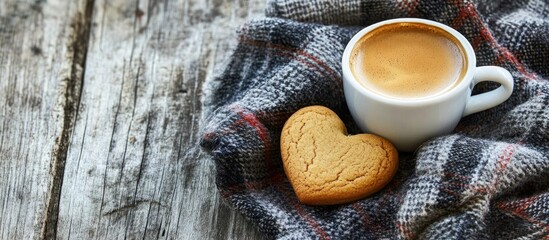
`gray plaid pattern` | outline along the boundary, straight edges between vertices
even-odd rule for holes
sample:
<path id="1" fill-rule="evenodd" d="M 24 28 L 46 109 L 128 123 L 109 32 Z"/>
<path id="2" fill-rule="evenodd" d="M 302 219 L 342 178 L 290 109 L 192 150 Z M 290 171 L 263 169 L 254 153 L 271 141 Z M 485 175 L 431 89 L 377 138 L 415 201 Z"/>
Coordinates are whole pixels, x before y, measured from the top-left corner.
<path id="1" fill-rule="evenodd" d="M 445 1 L 391 0 L 362 1 L 300 0 L 271 0 L 266 10 L 267 18 L 248 22 L 239 31 L 239 42 L 224 71 L 205 85 L 205 109 L 209 114 L 202 130 L 202 146 L 211 154 L 216 166 L 217 187 L 228 202 L 252 221 L 267 237 L 282 239 L 536 239 L 549 238 L 549 44 L 549 5 L 545 0 L 495 1 L 479 1 L 449 0 Z M 323 105 L 332 109 L 343 119 L 351 133 L 358 132 L 346 107 L 341 86 L 340 60 L 344 47 L 355 32 L 369 24 L 396 17 L 419 17 L 438 21 L 457 29 L 471 42 L 477 54 L 478 65 L 497 65 L 509 69 L 515 80 L 515 91 L 509 100 L 495 108 L 463 118 L 453 134 L 428 140 L 414 154 L 401 154 L 399 170 L 393 181 L 378 194 L 351 204 L 326 207 L 313 207 L 300 204 L 285 176 L 281 164 L 279 146 L 280 131 L 285 120 L 298 109 L 310 105 Z M 494 84 L 478 84 L 475 93 L 491 90 Z"/>

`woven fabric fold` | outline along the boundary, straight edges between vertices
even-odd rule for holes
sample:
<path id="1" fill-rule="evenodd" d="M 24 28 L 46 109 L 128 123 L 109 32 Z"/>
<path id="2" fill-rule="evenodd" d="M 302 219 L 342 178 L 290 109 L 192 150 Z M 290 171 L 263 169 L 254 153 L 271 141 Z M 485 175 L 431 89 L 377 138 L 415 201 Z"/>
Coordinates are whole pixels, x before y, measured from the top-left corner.
<path id="1" fill-rule="evenodd" d="M 541 239 L 549 238 L 549 4 L 542 0 L 518 1 L 475 1 L 453 0 L 449 1 L 389 0 L 364 1 L 296 0 L 269 0 L 265 19 L 253 20 L 240 27 L 238 43 L 227 65 L 207 86 L 204 108 L 209 114 L 203 123 L 201 145 L 211 155 L 216 167 L 216 183 L 221 194 L 234 208 L 242 213 L 269 238 L 288 239 Z M 307 206 L 299 203 L 283 171 L 279 148 L 280 132 L 285 121 L 292 113 L 305 106 L 322 105 L 331 108 L 342 118 L 351 133 L 358 132 L 345 104 L 342 88 L 340 62 L 343 49 L 354 33 L 372 23 L 396 17 L 418 17 L 442 22 L 461 32 L 472 44 L 477 56 L 477 66 L 496 65 L 508 69 L 514 77 L 515 89 L 510 99 L 497 107 L 463 118 L 452 134 L 428 140 L 414 154 L 401 154 L 399 171 L 390 184 L 374 196 L 349 204 L 326 207 Z M 494 84 L 478 84 L 475 93 L 494 89 Z"/>

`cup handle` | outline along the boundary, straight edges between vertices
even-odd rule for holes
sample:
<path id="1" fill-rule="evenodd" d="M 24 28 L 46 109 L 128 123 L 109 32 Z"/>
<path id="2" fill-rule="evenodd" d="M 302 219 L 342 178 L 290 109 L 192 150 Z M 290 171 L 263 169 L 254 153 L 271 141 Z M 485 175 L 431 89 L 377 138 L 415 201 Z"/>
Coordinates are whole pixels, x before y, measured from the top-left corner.
<path id="1" fill-rule="evenodd" d="M 472 87 L 473 86 L 481 82 L 488 81 L 496 82 L 501 84 L 501 86 L 494 90 L 469 97 L 469 98 L 464 111 L 463 116 L 465 116 L 488 109 L 500 104 L 509 98 L 513 91 L 513 84 L 514 86 L 512 75 L 506 69 L 496 66 L 483 66 L 481 67 L 477 67 L 473 79 Z"/>

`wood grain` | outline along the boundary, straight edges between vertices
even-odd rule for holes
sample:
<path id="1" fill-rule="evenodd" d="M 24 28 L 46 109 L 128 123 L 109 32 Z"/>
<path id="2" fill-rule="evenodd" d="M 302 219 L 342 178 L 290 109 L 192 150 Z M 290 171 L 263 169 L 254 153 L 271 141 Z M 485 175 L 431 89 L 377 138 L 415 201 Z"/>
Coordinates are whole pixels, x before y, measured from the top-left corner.
<path id="1" fill-rule="evenodd" d="M 262 14 L 264 1 L 196 0 L 163 1 L 153 0 L 94 0 L 91 12 L 91 24 L 84 76 L 73 128 L 69 139 L 59 205 L 59 214 L 55 236 L 60 239 L 257 239 L 261 237 L 242 216 L 222 204 L 214 183 L 214 169 L 210 160 L 200 151 L 197 134 L 201 110 L 201 88 L 205 79 L 211 78 L 214 70 L 234 45 L 236 27 L 249 17 Z"/>
<path id="2" fill-rule="evenodd" d="M 86 39 L 86 1 L 32 1 L 6 0 L 0 2 L 0 196 L 0 239 L 26 239 L 47 238 L 52 236 L 51 228 L 57 220 L 59 194 L 64 161 L 67 149 L 67 142 L 74 119 L 74 107 L 79 97 L 82 75 L 82 66 L 85 59 Z"/>

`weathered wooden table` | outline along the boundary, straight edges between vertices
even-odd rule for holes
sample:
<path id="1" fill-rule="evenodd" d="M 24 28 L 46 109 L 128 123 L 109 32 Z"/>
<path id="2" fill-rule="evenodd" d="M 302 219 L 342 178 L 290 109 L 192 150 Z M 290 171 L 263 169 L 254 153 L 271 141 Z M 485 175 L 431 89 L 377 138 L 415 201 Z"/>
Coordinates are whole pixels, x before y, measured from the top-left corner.
<path id="1" fill-rule="evenodd" d="M 0 239 L 257 239 L 262 237 L 242 216 L 223 204 L 215 187 L 213 164 L 198 146 L 201 111 L 201 88 L 205 80 L 213 77 L 214 70 L 219 69 L 236 41 L 235 29 L 248 18 L 263 15 L 264 0 L 27 0 L 0 0 Z"/>

